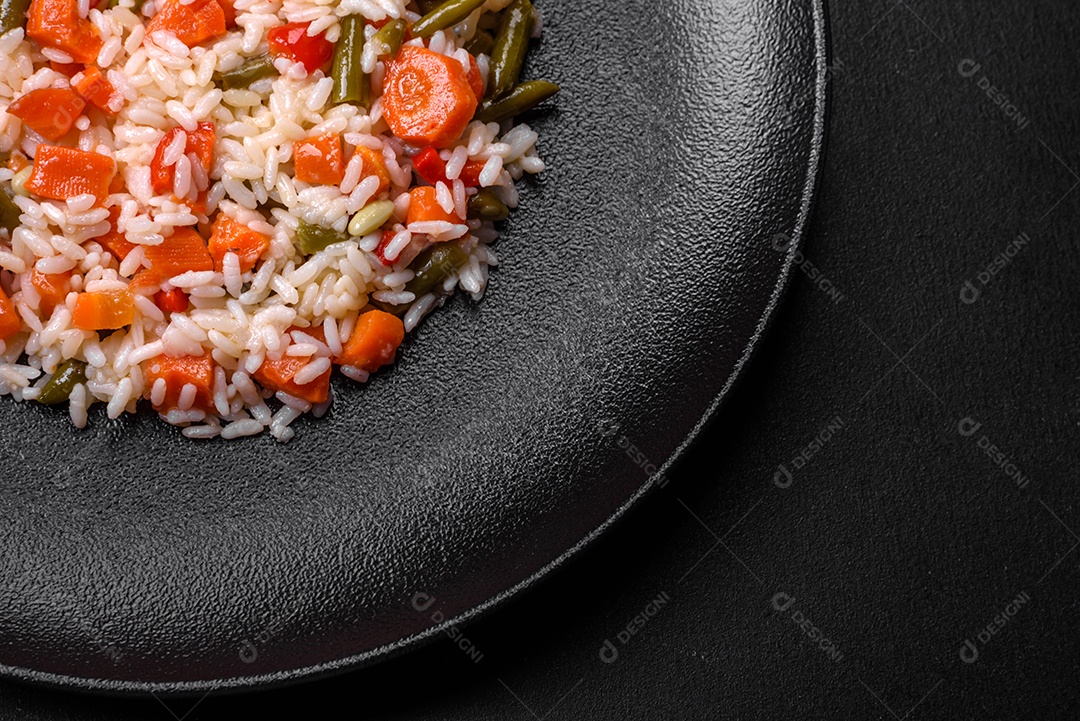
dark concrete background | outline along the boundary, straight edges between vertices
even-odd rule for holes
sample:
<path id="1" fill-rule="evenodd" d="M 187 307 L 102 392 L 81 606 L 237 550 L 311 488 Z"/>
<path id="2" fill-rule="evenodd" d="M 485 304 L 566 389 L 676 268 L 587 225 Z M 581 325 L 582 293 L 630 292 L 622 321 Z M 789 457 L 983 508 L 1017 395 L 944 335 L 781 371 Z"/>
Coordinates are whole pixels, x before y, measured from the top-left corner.
<path id="1" fill-rule="evenodd" d="M 1080 305 L 1076 301 L 1080 58 L 1074 48 L 1080 8 L 1068 0 L 1030 0 L 1026 3 L 832 0 L 832 77 L 829 151 L 803 265 L 762 348 L 719 418 L 660 491 L 593 547 L 534 591 L 464 631 L 484 657 L 476 663 L 447 640 L 372 669 L 298 687 L 254 695 L 133 702 L 72 695 L 0 683 L 0 718 L 195 720 L 304 713 L 329 718 L 410 719 L 757 718 L 1075 718 L 1080 708 L 1077 598 L 1080 531 L 1078 464 Z M 618 652 L 612 663 L 600 659 L 607 640 Z"/>

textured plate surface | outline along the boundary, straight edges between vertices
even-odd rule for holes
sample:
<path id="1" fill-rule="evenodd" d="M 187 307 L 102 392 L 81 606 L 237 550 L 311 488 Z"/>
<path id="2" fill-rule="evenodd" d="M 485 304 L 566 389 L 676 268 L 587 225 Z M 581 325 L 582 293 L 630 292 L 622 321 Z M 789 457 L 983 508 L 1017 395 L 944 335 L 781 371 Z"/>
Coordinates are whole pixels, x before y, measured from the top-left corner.
<path id="1" fill-rule="evenodd" d="M 457 298 L 425 322 L 404 348 L 399 364 L 363 388 L 335 380 L 336 402 L 328 419 L 297 422 L 297 439 L 282 447 L 266 436 L 227 443 L 188 441 L 149 414 L 110 422 L 96 412 L 87 431 L 76 432 L 61 411 L 0 400 L 0 519 L 0 672 L 15 677 L 88 689 L 182 692 L 224 687 L 251 687 L 322 674 L 383 658 L 465 621 L 534 581 L 598 533 L 640 496 L 712 411 L 757 340 L 783 287 L 796 249 L 776 237 L 799 238 L 805 224 L 822 144 L 825 70 L 824 13 L 815 0 L 570 2 L 543 1 L 546 37 L 533 51 L 526 74 L 562 83 L 556 111 L 525 119 L 541 131 L 541 152 L 551 169 L 524 189 L 522 206 L 496 247 L 502 261 L 481 304 Z"/>

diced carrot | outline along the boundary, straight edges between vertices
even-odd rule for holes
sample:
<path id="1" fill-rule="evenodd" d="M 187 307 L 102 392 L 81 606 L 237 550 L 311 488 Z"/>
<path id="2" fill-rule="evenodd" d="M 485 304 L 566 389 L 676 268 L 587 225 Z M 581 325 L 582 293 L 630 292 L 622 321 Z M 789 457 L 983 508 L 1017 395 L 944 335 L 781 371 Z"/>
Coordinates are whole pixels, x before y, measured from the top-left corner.
<path id="1" fill-rule="evenodd" d="M 87 64 L 95 62 L 103 43 L 99 33 L 90 21 L 80 17 L 76 0 L 32 0 L 27 14 L 26 35 L 42 46 L 57 48 L 71 57 L 75 62 Z"/>
<path id="2" fill-rule="evenodd" d="M 133 296 L 128 288 L 123 290 L 88 292 L 78 293 L 72 317 L 72 325 L 82 330 L 105 330 L 122 328 L 132 323 L 134 316 Z"/>
<path id="3" fill-rule="evenodd" d="M 29 165 L 27 158 L 21 151 L 13 150 L 10 155 L 6 166 L 15 173 L 17 173 L 21 170 Z"/>
<path id="4" fill-rule="evenodd" d="M 231 29 L 236 26 L 236 11 L 234 5 L 233 0 L 217 0 L 223 11 L 226 28 Z"/>
<path id="5" fill-rule="evenodd" d="M 116 115 L 122 107 L 123 97 L 112 84 L 96 66 L 87 66 L 80 76 L 73 77 L 73 83 L 77 92 L 87 101 L 110 115 Z"/>
<path id="6" fill-rule="evenodd" d="M 331 60 L 334 50 L 334 44 L 325 39 L 324 33 L 319 33 L 313 36 L 307 34 L 309 23 L 295 22 L 269 29 L 267 36 L 270 54 L 275 57 L 286 57 L 295 62 L 302 62 L 309 74 L 314 72 Z"/>
<path id="7" fill-rule="evenodd" d="M 476 111 L 478 103 L 465 71 L 457 60 L 420 47 L 404 46 L 390 66 L 385 83 L 383 99 L 384 115 L 394 135 L 414 145 L 431 145 L 445 148 L 459 138 Z"/>
<path id="8" fill-rule="evenodd" d="M 194 400 L 191 407 L 207 411 L 214 410 L 213 397 L 214 363 L 209 353 L 205 352 L 199 356 L 172 357 L 164 355 L 157 356 L 146 362 L 145 371 L 149 396 L 158 380 L 164 379 L 166 391 L 160 404 L 155 406 L 160 412 L 177 408 L 185 385 L 191 384 L 195 389 Z"/>
<path id="9" fill-rule="evenodd" d="M 117 223 L 120 212 L 119 206 L 114 206 L 110 211 L 110 229 L 105 235 L 93 238 L 97 242 L 115 258 L 121 261 L 125 259 L 130 252 L 137 246 L 127 241 L 123 234 L 117 230 Z"/>
<path id="10" fill-rule="evenodd" d="M 224 10 L 217 0 L 195 0 L 189 4 L 183 4 L 178 0 L 166 0 L 146 26 L 146 32 L 148 36 L 157 31 L 169 31 L 189 48 L 226 33 L 226 22 Z"/>
<path id="11" fill-rule="evenodd" d="M 115 161 L 109 157 L 93 152 L 70 148 L 42 144 L 37 147 L 32 173 L 25 186 L 31 193 L 51 199 L 61 200 L 87 193 L 94 195 L 99 205 L 103 203 L 108 194 L 110 183 L 116 171 Z"/>
<path id="12" fill-rule="evenodd" d="M 134 275 L 129 283 L 128 288 L 131 292 L 143 295 L 148 295 L 156 293 L 162 283 L 165 279 L 161 273 L 154 270 L 144 268 Z"/>
<path id="13" fill-rule="evenodd" d="M 381 152 L 362 146 L 357 146 L 353 155 L 358 155 L 362 158 L 361 180 L 374 175 L 379 179 L 377 194 L 381 194 L 389 190 L 391 182 L 390 175 Z"/>
<path id="14" fill-rule="evenodd" d="M 296 383 L 292 378 L 312 360 L 309 358 L 283 356 L 280 360 L 265 359 L 261 366 L 254 374 L 255 379 L 263 386 L 275 391 L 280 391 L 312 403 L 321 403 L 327 400 L 329 392 L 329 385 L 332 368 L 328 369 L 314 380 L 302 385 Z"/>
<path id="15" fill-rule="evenodd" d="M 264 234 L 255 231 L 228 217 L 224 213 L 220 213 L 215 220 L 208 243 L 209 252 L 214 262 L 214 268 L 219 272 L 223 272 L 223 261 L 226 253 L 233 252 L 238 256 L 240 272 L 250 271 L 270 246 L 270 238 Z"/>
<path id="16" fill-rule="evenodd" d="M 443 221 L 456 224 L 462 223 L 462 219 L 454 213 L 447 213 L 438 202 L 435 188 L 428 186 L 419 186 L 410 191 L 411 198 L 407 216 L 407 225 L 415 222 L 434 221 Z"/>
<path id="17" fill-rule="evenodd" d="M 18 333 L 22 325 L 22 320 L 13 303 L 1 287 L 0 289 L 0 340 L 5 340 Z"/>
<path id="18" fill-rule="evenodd" d="M 329 133 L 321 136 L 300 141 L 294 145 L 294 174 L 296 179 L 306 183 L 335 185 L 340 184 L 344 176 L 344 163 L 340 136 Z"/>
<path id="19" fill-rule="evenodd" d="M 78 63 L 59 63 L 55 61 L 49 61 L 49 65 L 51 69 L 70 78 L 82 71 L 84 66 Z"/>
<path id="20" fill-rule="evenodd" d="M 175 288 L 168 291 L 160 291 L 154 295 L 154 301 L 158 308 L 166 313 L 183 312 L 187 310 L 189 306 L 189 297 L 184 291 L 178 288 Z"/>
<path id="21" fill-rule="evenodd" d="M 60 273 L 45 274 L 34 268 L 31 274 L 31 283 L 41 299 L 40 306 L 46 316 L 50 316 L 54 308 L 64 302 L 70 289 L 71 270 Z"/>
<path id="22" fill-rule="evenodd" d="M 163 135 L 156 148 L 150 166 L 152 188 L 155 194 L 161 195 L 171 191 L 174 185 L 175 165 L 165 165 L 165 151 L 183 130 L 179 127 L 174 127 Z M 193 154 L 205 171 L 208 175 L 212 166 L 214 144 L 216 139 L 216 130 L 213 122 L 200 122 L 196 130 L 186 135 L 184 152 Z"/>
<path id="23" fill-rule="evenodd" d="M 477 99 L 478 103 L 482 101 L 484 96 L 484 85 L 478 64 L 474 56 L 470 54 L 469 57 L 470 66 L 467 77 L 470 87 L 474 95 Z"/>
<path id="24" fill-rule="evenodd" d="M 391 314 L 380 310 L 371 310 L 360 315 L 351 336 L 343 348 L 342 354 L 335 360 L 341 365 L 355 366 L 371 373 L 393 362 L 396 351 L 404 338 L 404 326 L 402 320 Z"/>
<path id="25" fill-rule="evenodd" d="M 9 113 L 19 118 L 29 127 L 47 140 L 57 140 L 67 134 L 85 106 L 85 101 L 71 88 L 39 88 L 19 97 L 8 108 Z"/>
<path id="26" fill-rule="evenodd" d="M 145 246 L 145 255 L 150 264 L 150 269 L 165 280 L 189 271 L 213 271 L 214 265 L 204 240 L 196 231 L 185 226 L 174 230 L 173 234 L 165 239 L 161 244 L 154 246 Z"/>

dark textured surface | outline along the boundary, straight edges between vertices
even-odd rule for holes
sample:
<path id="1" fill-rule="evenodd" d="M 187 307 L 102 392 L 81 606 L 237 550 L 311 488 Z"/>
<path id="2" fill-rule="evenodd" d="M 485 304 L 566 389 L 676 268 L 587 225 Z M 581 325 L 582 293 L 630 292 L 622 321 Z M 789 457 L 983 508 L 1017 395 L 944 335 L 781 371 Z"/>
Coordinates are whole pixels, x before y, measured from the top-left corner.
<path id="1" fill-rule="evenodd" d="M 831 0 L 832 76 L 828 153 L 805 254 L 845 296 L 836 304 L 804 274 L 797 274 L 764 342 L 717 418 L 671 475 L 672 481 L 568 566 L 465 632 L 485 657 L 477 665 L 447 640 L 363 671 L 290 689 L 235 697 L 211 696 L 170 704 L 183 721 L 278 717 L 436 721 L 523 721 L 544 720 L 866 719 L 914 721 L 972 719 L 1076 719 L 1080 714 L 1077 590 L 1080 585 L 1080 490 L 1078 486 L 1080 307 L 1076 300 L 1078 191 L 1073 173 L 1080 168 L 1080 61 L 1075 50 L 1080 8 L 1073 0 L 1010 2 Z M 10 685 L 0 686 L 0 717 L 53 721 L 173 721 L 159 702 L 117 702 Z M 959 301 L 959 290 L 1021 233 L 1032 241 L 970 306 Z M 663 591 L 671 601 L 621 649 L 617 663 L 602 664 L 598 651 Z M 780 490 L 772 478 L 837 415 L 845 426 Z M 1031 598 L 966 665 L 958 651 L 1023 591 Z M 1019 105 L 1030 124 L 1021 132 L 977 86 L 983 75 Z M 1020 490 L 977 445 L 984 435 L 1031 480 Z M 791 619 L 797 610 L 836 644 L 843 658 L 834 663 Z M 976 436 L 959 436 L 958 420 L 971 415 L 984 424 Z M 985 69 L 969 80 L 958 75 L 959 61 L 974 58 Z M 784 614 L 769 605 L 778 591 L 796 598 Z M 859 318 L 906 361 L 902 367 Z M 688 509 L 725 542 L 721 547 Z"/>
<path id="2" fill-rule="evenodd" d="M 91 686 L 189 690 L 272 681 L 295 668 L 311 674 L 383 655 L 445 620 L 466 614 L 531 578 L 586 537 L 642 490 L 651 470 L 674 452 L 707 411 L 746 354 L 779 290 L 788 258 L 770 238 L 800 231 L 815 160 L 822 36 L 812 1 L 623 3 L 617 11 L 597 1 L 544 3 L 548 30 L 527 71 L 562 83 L 557 112 L 535 119 L 551 170 L 530 187 L 499 248 L 502 263 L 483 304 L 456 301 L 426 322 L 408 345 L 398 366 L 363 389 L 341 383 L 328 421 L 299 423 L 297 440 L 283 447 L 266 437 L 228 443 L 190 443 L 149 416 L 108 422 L 98 413 L 85 433 L 71 430 L 62 414 L 33 406 L 0 405 L 4 493 L 0 505 L 0 663 L 41 681 L 76 676 Z"/>

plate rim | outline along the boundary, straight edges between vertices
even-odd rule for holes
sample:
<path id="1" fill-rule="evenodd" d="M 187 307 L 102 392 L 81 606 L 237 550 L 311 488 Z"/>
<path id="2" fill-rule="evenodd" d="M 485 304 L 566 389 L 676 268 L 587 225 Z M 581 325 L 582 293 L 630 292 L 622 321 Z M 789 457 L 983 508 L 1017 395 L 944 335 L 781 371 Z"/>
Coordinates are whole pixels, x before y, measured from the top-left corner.
<path id="1" fill-rule="evenodd" d="M 239 694 L 305 683 L 364 668 L 399 656 L 434 641 L 451 627 L 461 627 L 479 620 L 533 587 L 578 555 L 620 521 L 657 487 L 657 480 L 664 477 L 713 420 L 758 349 L 790 284 L 796 256 L 800 252 L 810 220 L 824 162 L 828 120 L 827 77 L 830 40 L 826 0 L 810 0 L 814 23 L 815 75 L 813 130 L 810 140 L 811 153 L 803 186 L 799 213 L 779 276 L 757 326 L 723 386 L 711 401 L 700 418 L 667 458 L 618 509 L 578 542 L 513 586 L 455 616 L 414 634 L 360 653 L 316 664 L 255 675 L 196 681 L 154 682 L 91 678 L 46 672 L 0 663 L 0 677 L 58 690 L 87 692 L 105 696 L 138 697 L 162 695 L 178 698 L 218 693 Z"/>

